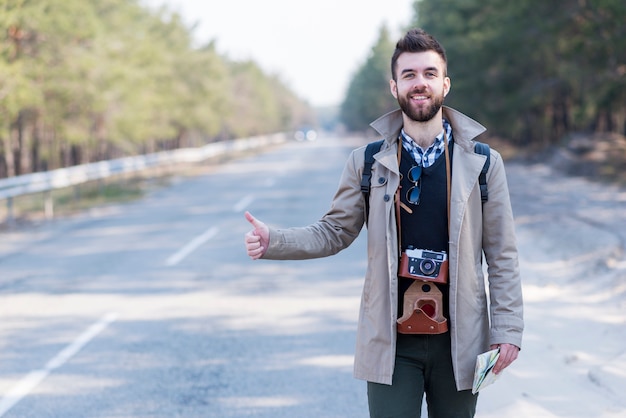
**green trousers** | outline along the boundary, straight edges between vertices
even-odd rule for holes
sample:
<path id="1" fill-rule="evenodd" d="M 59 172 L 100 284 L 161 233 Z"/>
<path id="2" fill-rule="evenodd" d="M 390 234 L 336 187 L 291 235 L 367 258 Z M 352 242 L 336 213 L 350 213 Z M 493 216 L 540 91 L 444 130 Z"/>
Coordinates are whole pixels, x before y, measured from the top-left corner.
<path id="1" fill-rule="evenodd" d="M 368 401 L 371 418 L 419 418 L 421 414 L 422 402 L 425 394 L 429 418 L 474 418 L 478 395 L 472 395 L 471 390 L 457 391 L 453 371 L 451 355 L 450 332 L 438 335 L 412 335 L 398 334 L 395 368 L 391 385 L 368 382 Z"/>

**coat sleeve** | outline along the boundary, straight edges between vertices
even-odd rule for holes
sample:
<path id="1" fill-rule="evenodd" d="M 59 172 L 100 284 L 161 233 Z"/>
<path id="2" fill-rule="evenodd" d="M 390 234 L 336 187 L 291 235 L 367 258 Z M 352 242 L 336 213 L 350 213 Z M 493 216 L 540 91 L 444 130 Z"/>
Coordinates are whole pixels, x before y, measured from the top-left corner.
<path id="1" fill-rule="evenodd" d="M 507 343 L 521 347 L 523 328 L 523 305 L 517 246 L 515 235 L 515 227 L 504 165 L 500 156 L 496 151 L 492 151 L 491 157 L 492 163 L 487 178 L 489 200 L 483 204 L 483 248 L 488 267 L 489 292 L 490 296 L 490 333 L 489 344 L 497 344 Z"/>
<path id="2" fill-rule="evenodd" d="M 360 177 L 362 172 L 364 147 L 353 151 L 346 163 L 340 181 L 329 210 L 319 221 L 307 226 L 282 229 L 270 229 L 270 241 L 268 249 L 262 258 L 267 259 L 286 260 L 320 258 L 335 254 L 346 248 L 357 238 L 364 224 L 364 201 L 360 187 Z"/>

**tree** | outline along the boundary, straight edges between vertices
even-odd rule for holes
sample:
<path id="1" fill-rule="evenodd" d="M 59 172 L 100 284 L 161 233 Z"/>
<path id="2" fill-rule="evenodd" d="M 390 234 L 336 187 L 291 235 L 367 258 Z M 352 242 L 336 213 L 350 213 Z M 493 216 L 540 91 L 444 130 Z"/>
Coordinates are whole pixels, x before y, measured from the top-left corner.
<path id="1" fill-rule="evenodd" d="M 381 115 L 392 110 L 397 107 L 397 102 L 390 92 L 389 87 L 389 80 L 391 79 L 390 60 L 394 47 L 387 28 L 383 25 L 379 32 L 379 36 L 366 61 L 358 70 L 350 83 L 340 110 L 340 119 L 347 129 L 354 131 L 364 131 L 372 121 Z"/>
<path id="2" fill-rule="evenodd" d="M 626 98 L 625 94 L 626 52 L 625 38 L 626 4 L 618 0 L 564 0 L 560 2 L 547 2 L 540 0 L 529 0 L 524 2 L 464 0 L 423 0 L 414 2 L 415 15 L 413 25 L 420 26 L 437 37 L 447 49 L 452 86 L 452 91 L 447 100 L 451 104 L 465 110 L 488 125 L 492 133 L 512 140 L 520 144 L 540 143 L 544 146 L 559 141 L 569 132 L 577 130 L 603 130 L 625 132 Z"/>
<path id="3" fill-rule="evenodd" d="M 293 94 L 278 76 L 265 74 L 254 62 L 233 62 L 219 55 L 212 44 L 193 47 L 191 33 L 178 14 L 163 9 L 153 12 L 141 6 L 139 0 L 0 0 L 0 22 L 6 30 L 0 37 L 0 177 L 182 146 L 199 145 L 215 140 L 289 130 L 303 119 L 311 120 L 311 107 Z"/>

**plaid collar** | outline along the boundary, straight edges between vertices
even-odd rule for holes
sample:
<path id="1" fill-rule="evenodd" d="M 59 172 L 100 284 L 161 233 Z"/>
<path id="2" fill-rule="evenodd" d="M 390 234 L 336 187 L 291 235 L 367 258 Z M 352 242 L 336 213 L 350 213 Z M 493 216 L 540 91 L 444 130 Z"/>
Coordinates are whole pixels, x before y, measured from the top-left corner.
<path id="1" fill-rule="evenodd" d="M 452 129 L 450 123 L 445 119 L 443 119 L 443 128 L 439 135 L 435 139 L 434 143 L 424 151 L 420 146 L 419 146 L 402 130 L 401 135 L 403 147 L 409 152 L 417 163 L 423 167 L 426 168 L 434 164 L 437 158 L 444 153 L 445 148 L 443 139 L 445 130 L 449 144 L 452 139 Z"/>

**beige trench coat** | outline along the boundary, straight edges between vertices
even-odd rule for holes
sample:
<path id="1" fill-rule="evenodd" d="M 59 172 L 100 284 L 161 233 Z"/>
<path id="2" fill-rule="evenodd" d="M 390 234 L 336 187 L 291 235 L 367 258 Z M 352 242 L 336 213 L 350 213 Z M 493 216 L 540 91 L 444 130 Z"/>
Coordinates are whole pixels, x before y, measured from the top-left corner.
<path id="1" fill-rule="evenodd" d="M 454 141 L 449 254 L 451 350 L 457 390 L 471 389 L 476 356 L 488 349 L 490 344 L 508 343 L 521 347 L 523 326 L 522 295 L 513 218 L 503 163 L 499 154 L 492 149 L 490 166 L 487 176 L 489 199 L 483 206 L 480 196 L 478 178 L 486 157 L 474 152 L 472 140 L 486 130 L 483 126 L 457 111 L 444 107 L 444 117 L 452 124 Z M 402 112 L 398 110 L 381 117 L 370 125 L 386 139 L 373 166 L 367 241 L 368 261 L 361 302 L 357 333 L 354 372 L 356 378 L 378 383 L 391 384 L 394 369 L 396 343 L 398 250 L 393 196 L 399 184 L 397 157 L 398 136 L 402 125 Z M 364 161 L 364 146 L 352 152 L 345 166 L 338 189 L 329 210 L 320 221 L 306 227 L 270 230 L 270 243 L 263 259 L 308 259 L 332 255 L 347 247 L 356 239 L 364 224 L 364 202 L 360 188 L 361 175 Z M 482 266 L 483 250 L 488 267 L 488 294 L 486 288 Z"/>

